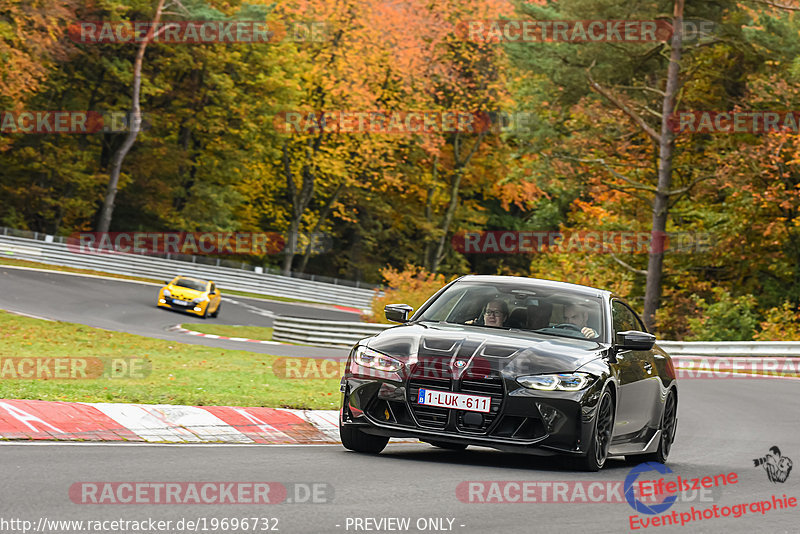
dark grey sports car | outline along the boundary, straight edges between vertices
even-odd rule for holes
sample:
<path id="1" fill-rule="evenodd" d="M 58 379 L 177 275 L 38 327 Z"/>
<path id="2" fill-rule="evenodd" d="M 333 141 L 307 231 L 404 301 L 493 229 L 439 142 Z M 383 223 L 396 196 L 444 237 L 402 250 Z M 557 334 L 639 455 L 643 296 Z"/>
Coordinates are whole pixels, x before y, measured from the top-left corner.
<path id="1" fill-rule="evenodd" d="M 474 444 L 510 451 L 572 456 L 581 468 L 593 471 L 601 469 L 609 456 L 637 456 L 637 460 L 665 462 L 675 437 L 678 393 L 675 371 L 670 357 L 656 345 L 634 310 L 610 292 L 574 284 L 507 276 L 464 276 L 442 288 L 408 319 L 412 307 L 402 304 L 386 305 L 386 318 L 402 324 L 359 342 L 351 351 L 341 384 L 342 400 L 339 431 L 345 448 L 364 453 L 380 453 L 390 437 L 414 437 L 438 447 L 459 450 Z"/>

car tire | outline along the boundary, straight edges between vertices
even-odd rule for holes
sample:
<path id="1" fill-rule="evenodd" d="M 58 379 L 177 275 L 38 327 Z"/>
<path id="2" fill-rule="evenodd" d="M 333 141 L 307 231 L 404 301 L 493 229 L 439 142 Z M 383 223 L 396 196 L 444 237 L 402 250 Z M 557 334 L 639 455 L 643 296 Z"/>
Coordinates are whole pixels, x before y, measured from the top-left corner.
<path id="1" fill-rule="evenodd" d="M 465 450 L 468 445 L 466 444 L 453 443 L 436 441 L 429 441 L 428 443 L 433 446 L 439 448 L 457 451 L 458 450 Z"/>
<path id="2" fill-rule="evenodd" d="M 603 393 L 599 401 L 593 425 L 593 429 L 587 454 L 577 459 L 576 464 L 582 470 L 593 472 L 598 471 L 603 468 L 608 457 L 608 451 L 613 431 L 615 409 L 614 402 L 610 393 L 606 389 Z"/>
<path id="3" fill-rule="evenodd" d="M 677 405 L 674 392 L 670 391 L 665 402 L 664 412 L 662 416 L 660 429 L 662 433 L 657 452 L 627 457 L 625 458 L 638 463 L 647 462 L 666 463 L 675 437 L 677 422 Z"/>
<path id="4" fill-rule="evenodd" d="M 209 315 L 208 312 L 208 308 L 209 310 L 210 302 L 205 308 L 201 316 L 202 319 L 207 319 Z"/>
<path id="5" fill-rule="evenodd" d="M 220 302 L 215 310 L 211 315 L 212 318 L 217 318 L 219 314 L 219 312 L 221 308 L 221 302 Z"/>
<path id="6" fill-rule="evenodd" d="M 378 454 L 383 450 L 389 441 L 389 437 L 371 435 L 363 432 L 355 426 L 339 424 L 339 431 L 341 440 L 344 447 L 350 450 L 361 453 Z"/>

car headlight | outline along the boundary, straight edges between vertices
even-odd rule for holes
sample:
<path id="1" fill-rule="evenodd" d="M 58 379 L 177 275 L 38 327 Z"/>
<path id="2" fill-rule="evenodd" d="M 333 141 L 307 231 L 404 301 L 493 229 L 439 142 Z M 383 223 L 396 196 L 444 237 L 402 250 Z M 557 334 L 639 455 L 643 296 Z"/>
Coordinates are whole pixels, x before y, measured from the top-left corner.
<path id="1" fill-rule="evenodd" d="M 208 296 L 202 296 L 204 297 L 199 297 L 192 300 L 191 302 L 194 304 L 198 304 L 209 300 Z"/>
<path id="2" fill-rule="evenodd" d="M 164 288 L 163 291 L 163 296 L 168 297 L 172 296 L 171 295 L 171 293 L 168 289 Z"/>
<path id="3" fill-rule="evenodd" d="M 400 370 L 403 364 L 399 361 L 395 359 L 363 346 L 359 346 L 355 351 L 354 356 L 354 361 L 362 366 L 384 371 L 393 372 Z"/>
<path id="4" fill-rule="evenodd" d="M 584 388 L 592 382 L 594 378 L 591 374 L 579 372 L 574 373 L 534 375 L 518 377 L 516 381 L 525 388 L 549 391 L 578 391 Z"/>

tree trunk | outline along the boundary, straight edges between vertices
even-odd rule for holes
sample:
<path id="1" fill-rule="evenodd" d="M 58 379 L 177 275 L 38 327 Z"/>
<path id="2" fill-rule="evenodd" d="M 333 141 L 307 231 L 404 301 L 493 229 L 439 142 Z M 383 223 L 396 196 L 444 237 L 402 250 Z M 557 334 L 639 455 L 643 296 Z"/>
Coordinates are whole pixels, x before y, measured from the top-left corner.
<path id="1" fill-rule="evenodd" d="M 450 202 L 443 218 L 441 228 L 442 232 L 432 258 L 431 272 L 436 274 L 444 256 L 444 249 L 449 229 L 455 214 L 456 209 L 458 205 L 460 184 L 463 174 L 463 169 L 457 169 L 453 175 L 450 193 L 451 197 Z"/>
<path id="2" fill-rule="evenodd" d="M 472 158 L 485 137 L 485 132 L 482 132 L 478 137 L 467 155 L 462 161 L 460 151 L 461 144 L 459 135 L 456 134 L 454 140 L 454 170 L 451 184 L 450 201 L 441 224 L 442 233 L 438 241 L 432 260 L 431 268 L 430 272 L 436 273 L 445 255 L 445 246 L 447 242 L 449 230 L 451 224 L 454 218 L 455 212 L 459 202 L 459 194 L 460 184 L 464 173 Z"/>
<path id="3" fill-rule="evenodd" d="M 108 232 L 110 227 L 122 164 L 125 157 L 135 142 L 141 125 L 140 91 L 141 85 L 141 71 L 146 48 L 160 20 L 165 0 L 159 0 L 153 21 L 154 23 L 147 38 L 143 39 L 136 54 L 133 71 L 133 88 L 131 110 L 129 120 L 129 130 L 124 141 L 112 158 L 108 185 L 100 215 L 97 230 L 101 232 Z"/>
<path id="4" fill-rule="evenodd" d="M 648 329 L 652 331 L 655 327 L 655 313 L 658 308 L 661 295 L 661 287 L 669 195 L 672 177 L 672 161 L 674 146 L 674 137 L 669 120 L 674 108 L 679 83 L 680 63 L 682 47 L 682 26 L 684 6 L 684 0 L 675 0 L 670 61 L 667 74 L 666 88 L 662 106 L 662 114 L 661 133 L 659 145 L 659 160 L 657 191 L 654 196 L 651 241 L 652 245 L 648 260 L 644 309 L 644 320 Z"/>
<path id="5" fill-rule="evenodd" d="M 433 218 L 433 201 L 436 189 L 436 182 L 438 178 L 438 154 L 434 159 L 431 181 L 427 191 L 425 210 L 425 219 L 427 223 L 432 226 Z M 428 270 L 432 272 L 434 260 L 434 250 L 435 243 L 430 240 L 426 240 L 425 247 L 423 253 L 422 263 Z"/>
<path id="6" fill-rule="evenodd" d="M 297 243 L 297 239 L 299 231 L 299 224 L 300 222 L 298 218 L 293 217 L 289 226 L 285 248 L 284 247 L 285 254 L 282 272 L 283 276 L 291 276 L 292 266 L 294 256 L 296 253 Z"/>
<path id="7" fill-rule="evenodd" d="M 344 181 L 337 186 L 337 187 L 320 213 L 318 218 L 309 236 L 309 241 L 307 245 L 298 271 L 304 273 L 313 250 L 314 241 L 314 237 L 323 223 L 329 215 L 333 205 L 337 201 L 340 194 L 344 187 Z"/>
<path id="8" fill-rule="evenodd" d="M 293 260 L 297 250 L 297 239 L 303 214 L 308 207 L 313 197 L 316 177 L 316 171 L 313 166 L 315 158 L 320 148 L 323 137 L 322 133 L 315 138 L 307 148 L 305 158 L 301 171 L 301 182 L 299 190 L 295 181 L 295 176 L 292 170 L 290 162 L 288 141 L 284 143 L 282 157 L 283 170 L 287 183 L 287 188 L 291 205 L 291 218 L 287 238 L 283 268 L 283 276 L 290 276 Z"/>

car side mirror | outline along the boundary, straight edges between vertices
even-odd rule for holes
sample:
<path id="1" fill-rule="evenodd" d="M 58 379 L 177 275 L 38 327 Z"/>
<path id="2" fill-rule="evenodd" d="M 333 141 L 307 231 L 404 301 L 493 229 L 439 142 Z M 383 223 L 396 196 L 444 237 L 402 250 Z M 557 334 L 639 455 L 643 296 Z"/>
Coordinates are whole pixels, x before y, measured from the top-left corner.
<path id="1" fill-rule="evenodd" d="M 617 349 L 626 350 L 651 350 L 656 340 L 655 336 L 646 332 L 632 330 L 630 331 L 618 332 L 616 335 L 616 345 Z"/>
<path id="2" fill-rule="evenodd" d="M 385 306 L 384 310 L 386 319 L 392 322 L 400 323 L 404 323 L 408 321 L 409 314 L 413 311 L 412 307 L 406 304 L 390 304 Z"/>

